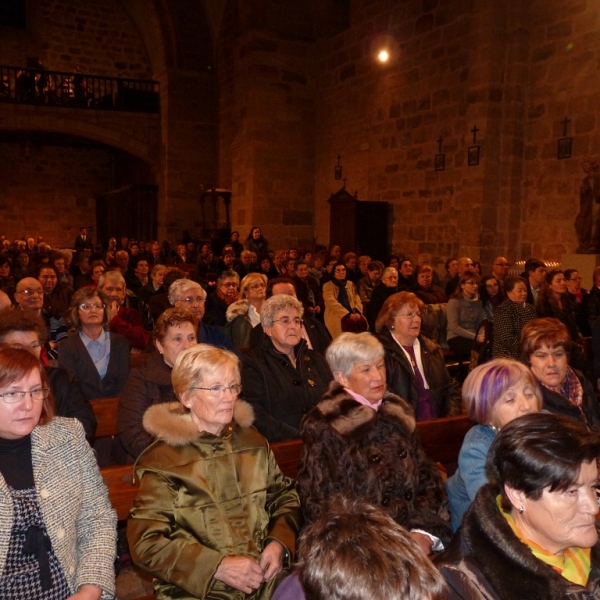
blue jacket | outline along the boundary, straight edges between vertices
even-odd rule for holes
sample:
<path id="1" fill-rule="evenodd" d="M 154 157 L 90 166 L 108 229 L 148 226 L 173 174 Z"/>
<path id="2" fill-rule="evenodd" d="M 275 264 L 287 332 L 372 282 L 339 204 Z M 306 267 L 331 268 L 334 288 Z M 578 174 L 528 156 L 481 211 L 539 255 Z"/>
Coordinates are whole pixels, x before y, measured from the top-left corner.
<path id="1" fill-rule="evenodd" d="M 486 461 L 489 448 L 496 434 L 490 426 L 476 425 L 469 430 L 465 436 L 458 458 L 458 468 L 454 475 L 448 479 L 446 483 L 452 518 L 453 530 L 457 530 L 461 523 L 465 513 L 474 499 L 480 487 L 488 482 L 486 471 Z"/>
<path id="2" fill-rule="evenodd" d="M 198 342 L 212 345 L 224 349 L 229 350 L 240 356 L 237 350 L 230 339 L 226 334 L 222 327 L 208 325 L 202 322 L 201 322 L 198 329 Z"/>

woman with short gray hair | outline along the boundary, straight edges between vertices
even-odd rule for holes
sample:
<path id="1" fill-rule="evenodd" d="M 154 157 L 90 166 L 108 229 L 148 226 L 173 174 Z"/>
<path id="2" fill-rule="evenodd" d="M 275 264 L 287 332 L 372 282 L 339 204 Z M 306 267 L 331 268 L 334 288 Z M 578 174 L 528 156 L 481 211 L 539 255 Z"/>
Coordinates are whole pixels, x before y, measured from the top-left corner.
<path id="1" fill-rule="evenodd" d="M 270 442 L 285 441 L 299 438 L 300 422 L 304 414 L 319 401 L 332 377 L 324 359 L 308 346 L 302 335 L 302 319 L 303 309 L 301 303 L 294 298 L 280 293 L 264 302 L 261 312 L 261 323 L 265 334 L 258 345 L 242 356 L 242 371 L 243 397 L 253 405 L 256 416 L 256 427 Z"/>
<path id="2" fill-rule="evenodd" d="M 441 550 L 452 536 L 445 488 L 436 465 L 426 457 L 417 437 L 415 417 L 412 407 L 400 397 L 386 391 L 386 371 L 383 345 L 368 332 L 357 334 L 346 332 L 337 337 L 327 349 L 327 358 L 335 379 L 320 403 L 307 413 L 302 422 L 301 430 L 303 445 L 298 477 L 299 490 L 306 522 L 314 523 L 340 495 L 381 507 L 398 523 L 407 529 L 427 554 Z"/>

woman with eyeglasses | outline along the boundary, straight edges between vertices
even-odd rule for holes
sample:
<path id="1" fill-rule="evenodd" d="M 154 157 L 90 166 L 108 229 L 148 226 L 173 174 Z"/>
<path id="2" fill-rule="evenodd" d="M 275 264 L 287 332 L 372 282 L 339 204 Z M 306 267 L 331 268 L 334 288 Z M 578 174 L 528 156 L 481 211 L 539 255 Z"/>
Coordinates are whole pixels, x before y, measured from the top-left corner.
<path id="1" fill-rule="evenodd" d="M 455 382 L 447 371 L 441 347 L 421 333 L 422 315 L 426 309 L 425 305 L 414 293 L 403 291 L 388 298 L 381 309 L 376 324 L 377 336 L 385 351 L 386 380 L 388 390 L 404 399 L 412 406 L 417 421 L 425 421 L 443 417 L 460 415 L 462 411 L 461 398 Z"/>
<path id="2" fill-rule="evenodd" d="M 131 464 L 155 438 L 144 429 L 143 421 L 146 411 L 153 405 L 177 401 L 170 378 L 172 370 L 179 354 L 186 349 L 197 344 L 198 318 L 189 308 L 178 306 L 166 310 L 157 320 L 153 334 L 155 351 L 150 353 L 145 363 L 131 369 L 125 386 L 120 396 L 117 419 L 118 434 L 113 445 L 113 458 L 117 464 Z"/>
<path id="3" fill-rule="evenodd" d="M 320 400 L 332 378 L 327 364 L 322 356 L 308 346 L 302 335 L 303 306 L 296 298 L 283 294 L 277 294 L 265 301 L 261 310 L 261 324 L 265 334 L 259 344 L 242 356 L 242 373 L 243 397 L 253 406 L 256 416 L 256 428 L 271 442 L 287 441 L 300 438 L 300 423 L 304 414 Z"/>
<path id="4" fill-rule="evenodd" d="M 114 598 L 115 590 L 114 560 L 116 543 L 116 515 L 112 508 L 92 450 L 85 438 L 83 427 L 77 419 L 54 417 L 54 402 L 45 370 L 37 356 L 27 348 L 2 346 L 0 350 L 0 538 L 3 550 L 0 554 L 0 598 L 30 600 L 95 600 Z"/>
<path id="5" fill-rule="evenodd" d="M 454 351 L 461 366 L 459 370 L 462 378 L 467 375 L 463 365 L 464 361 L 469 359 L 475 341 L 484 342 L 484 334 L 478 335 L 479 324 L 486 318 L 478 292 L 479 277 L 472 270 L 467 270 L 461 275 L 457 289 L 450 298 L 447 305 L 447 340 L 449 348 Z"/>
<path id="6" fill-rule="evenodd" d="M 229 306 L 226 313 L 227 323 L 225 330 L 235 347 L 240 348 L 249 347 L 251 330 L 260 323 L 260 312 L 266 297 L 267 276 L 260 273 L 250 273 L 241 280 L 238 300 Z"/>
<path id="7" fill-rule="evenodd" d="M 238 358 L 231 352 L 200 343 L 180 353 L 173 369 L 172 384 L 179 402 L 155 405 L 145 413 L 144 428 L 157 440 L 138 457 L 136 472 L 140 482 L 140 490 L 133 504 L 128 525 L 128 537 L 133 561 L 154 577 L 157 598 L 264 599 L 269 599 L 294 557 L 296 535 L 299 528 L 300 508 L 294 482 L 282 474 L 266 440 L 252 427 L 253 412 L 250 406 L 238 398 L 241 389 Z"/>
<path id="8" fill-rule="evenodd" d="M 72 298 L 70 310 L 70 320 L 76 330 L 75 334 L 62 341 L 59 347 L 59 366 L 66 369 L 78 380 L 87 399 L 116 396 L 120 394 L 126 382 L 130 366 L 130 346 L 125 338 L 117 334 L 107 331 L 108 318 L 107 299 L 103 292 L 90 287 L 85 287 L 78 290 Z"/>

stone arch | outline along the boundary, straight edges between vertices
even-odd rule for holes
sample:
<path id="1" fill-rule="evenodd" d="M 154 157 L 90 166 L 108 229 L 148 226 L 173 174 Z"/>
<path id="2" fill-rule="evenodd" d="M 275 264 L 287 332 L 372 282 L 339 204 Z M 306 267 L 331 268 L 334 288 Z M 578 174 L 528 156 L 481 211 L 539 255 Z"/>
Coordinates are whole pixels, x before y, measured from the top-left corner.
<path id="1" fill-rule="evenodd" d="M 123 128 L 115 123 L 112 128 L 103 122 L 91 123 L 87 120 L 82 120 L 66 118 L 62 119 L 56 118 L 56 114 L 43 115 L 34 110 L 28 111 L 21 109 L 20 113 L 31 112 L 28 116 L 21 114 L 13 120 L 9 118 L 3 121 L 0 127 L 0 131 L 34 131 L 67 134 L 100 142 L 128 153 L 146 162 L 155 170 L 159 167 L 158 149 L 160 136 L 157 123 L 153 128 L 147 126 L 149 118 L 144 128 L 141 122 L 146 117 L 141 117 L 139 127 L 131 127 Z M 142 131 L 146 132 L 146 137 L 139 136 L 136 131 Z"/>

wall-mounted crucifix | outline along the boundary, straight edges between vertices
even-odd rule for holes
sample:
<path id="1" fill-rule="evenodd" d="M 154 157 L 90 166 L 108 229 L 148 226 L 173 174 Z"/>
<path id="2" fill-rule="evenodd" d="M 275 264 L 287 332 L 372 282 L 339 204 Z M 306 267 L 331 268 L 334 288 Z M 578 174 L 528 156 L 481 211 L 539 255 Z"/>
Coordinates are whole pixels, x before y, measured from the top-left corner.
<path id="1" fill-rule="evenodd" d="M 480 145 L 474 145 L 468 148 L 468 166 L 475 166 L 479 165 L 480 155 Z M 477 134 L 480 131 L 475 124 L 471 132 L 473 135 L 473 144 L 476 144 L 476 140 Z"/>

